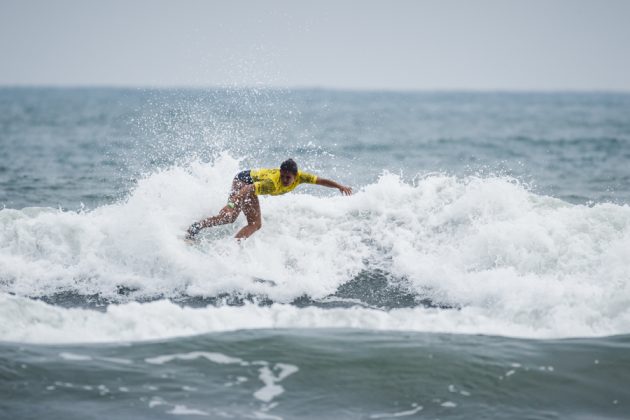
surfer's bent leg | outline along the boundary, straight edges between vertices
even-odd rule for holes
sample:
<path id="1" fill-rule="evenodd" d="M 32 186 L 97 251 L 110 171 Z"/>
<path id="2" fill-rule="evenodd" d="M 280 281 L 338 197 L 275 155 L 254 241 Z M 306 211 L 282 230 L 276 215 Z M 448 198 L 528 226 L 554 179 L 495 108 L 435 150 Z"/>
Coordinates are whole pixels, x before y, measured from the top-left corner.
<path id="1" fill-rule="evenodd" d="M 218 215 L 201 220 L 192 224 L 187 231 L 187 238 L 192 238 L 203 228 L 226 224 L 233 223 L 237 218 L 240 213 L 242 205 L 242 200 L 239 199 L 239 190 L 246 185 L 245 183 L 236 178 L 233 181 L 232 186 L 227 205 L 221 209 Z"/>
<path id="2" fill-rule="evenodd" d="M 262 224 L 260 206 L 258 198 L 253 190 L 243 198 L 242 205 L 242 209 L 247 219 L 248 225 L 242 228 L 234 237 L 238 239 L 245 239 L 261 228 Z"/>

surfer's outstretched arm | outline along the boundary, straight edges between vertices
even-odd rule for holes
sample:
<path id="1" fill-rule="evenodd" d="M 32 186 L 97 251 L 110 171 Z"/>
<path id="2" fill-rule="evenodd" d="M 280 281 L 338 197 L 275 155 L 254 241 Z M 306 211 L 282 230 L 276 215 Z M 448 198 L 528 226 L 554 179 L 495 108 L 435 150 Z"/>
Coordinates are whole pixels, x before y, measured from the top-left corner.
<path id="1" fill-rule="evenodd" d="M 337 182 L 327 179 L 318 177 L 316 183 L 318 185 L 320 185 L 331 188 L 335 188 L 339 190 L 343 195 L 348 195 L 348 196 L 352 194 L 352 188 L 339 184 Z"/>

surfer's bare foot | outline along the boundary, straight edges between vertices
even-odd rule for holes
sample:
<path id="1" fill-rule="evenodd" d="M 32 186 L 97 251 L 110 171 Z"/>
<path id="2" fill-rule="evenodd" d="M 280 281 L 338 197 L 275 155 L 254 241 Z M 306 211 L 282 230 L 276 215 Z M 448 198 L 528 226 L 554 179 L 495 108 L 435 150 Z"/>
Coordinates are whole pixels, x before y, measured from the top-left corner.
<path id="1" fill-rule="evenodd" d="M 195 222 L 188 228 L 186 238 L 189 239 L 193 239 L 195 235 L 196 235 L 204 228 L 203 224 L 199 222 Z"/>

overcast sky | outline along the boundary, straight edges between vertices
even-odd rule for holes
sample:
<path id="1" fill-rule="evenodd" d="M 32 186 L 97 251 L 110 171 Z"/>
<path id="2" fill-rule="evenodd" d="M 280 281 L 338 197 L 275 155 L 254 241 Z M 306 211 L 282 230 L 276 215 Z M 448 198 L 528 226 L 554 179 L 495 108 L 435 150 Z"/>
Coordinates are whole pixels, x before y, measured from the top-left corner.
<path id="1" fill-rule="evenodd" d="M 626 90 L 630 92 L 630 0 L 534 0 L 324 1 L 98 0 L 0 0 L 0 85 L 94 85 L 179 86 L 266 85 L 288 87 L 326 87 L 352 89 Z"/>

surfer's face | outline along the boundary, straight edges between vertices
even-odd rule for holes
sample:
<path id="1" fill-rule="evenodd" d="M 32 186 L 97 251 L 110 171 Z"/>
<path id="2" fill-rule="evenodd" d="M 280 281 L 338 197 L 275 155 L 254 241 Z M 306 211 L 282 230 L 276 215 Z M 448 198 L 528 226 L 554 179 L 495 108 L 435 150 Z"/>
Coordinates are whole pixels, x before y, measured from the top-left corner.
<path id="1" fill-rule="evenodd" d="M 281 171 L 280 174 L 280 179 L 284 187 L 285 186 L 286 187 L 292 184 L 295 180 L 296 175 L 290 172 L 286 171 Z"/>

